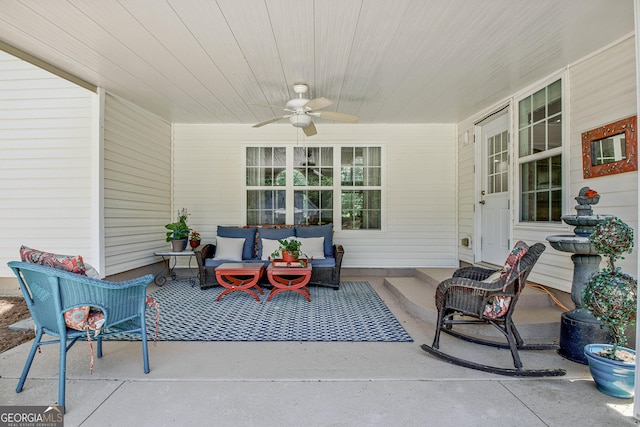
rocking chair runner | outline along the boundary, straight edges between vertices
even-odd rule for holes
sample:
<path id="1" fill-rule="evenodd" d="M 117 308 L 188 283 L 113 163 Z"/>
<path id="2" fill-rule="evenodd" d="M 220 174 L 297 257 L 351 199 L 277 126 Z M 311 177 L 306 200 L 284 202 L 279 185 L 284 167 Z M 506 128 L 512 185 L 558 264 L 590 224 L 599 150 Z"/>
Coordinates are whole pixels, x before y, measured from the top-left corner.
<path id="1" fill-rule="evenodd" d="M 525 286 L 527 277 L 545 248 L 544 244 L 538 243 L 530 247 L 522 257 L 516 260 L 509 271 L 503 271 L 499 278 L 489 280 L 496 271 L 477 267 L 466 267 L 457 270 L 452 277 L 439 284 L 435 295 L 438 318 L 434 340 L 432 346 L 424 344 L 420 347 L 430 354 L 457 365 L 497 374 L 515 376 L 560 376 L 566 374 L 563 369 L 524 370 L 518 350 L 549 350 L 558 348 L 556 344 L 525 345 L 511 318 L 521 291 Z M 501 348 L 510 348 L 515 368 L 505 368 L 480 364 L 453 356 L 438 350 L 441 331 L 470 342 Z M 507 342 L 497 342 L 473 336 L 454 330 L 453 326 L 461 324 L 490 324 L 503 334 Z M 522 242 L 518 242 L 512 254 L 518 249 L 527 246 Z"/>
<path id="2" fill-rule="evenodd" d="M 59 344 L 58 406 L 65 406 L 66 353 L 79 340 L 86 339 L 88 332 L 68 328 L 63 314 L 71 308 L 88 305 L 98 308 L 104 313 L 104 324 L 101 332 L 97 337 L 97 356 L 102 358 L 102 341 L 105 336 L 127 333 L 141 335 L 143 369 L 145 373 L 149 373 L 148 347 L 145 321 L 146 299 L 146 287 L 153 279 L 152 274 L 121 282 L 110 282 L 60 270 L 55 268 L 28 263 L 12 261 L 8 264 L 18 278 L 19 284 L 36 327 L 36 335 L 15 392 L 21 392 L 37 350 L 41 345 L 52 344 Z M 53 340 L 44 340 L 44 334 L 58 338 Z"/>

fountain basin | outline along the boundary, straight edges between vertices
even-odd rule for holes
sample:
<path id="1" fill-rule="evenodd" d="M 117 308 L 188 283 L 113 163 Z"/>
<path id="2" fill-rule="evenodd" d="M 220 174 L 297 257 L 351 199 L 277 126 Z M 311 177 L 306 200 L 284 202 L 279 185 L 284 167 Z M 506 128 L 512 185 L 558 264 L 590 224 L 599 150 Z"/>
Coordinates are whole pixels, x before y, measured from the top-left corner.
<path id="1" fill-rule="evenodd" d="M 604 221 L 614 218 L 614 215 L 585 215 L 581 216 L 577 215 L 562 215 L 561 220 L 570 225 L 577 226 L 595 226 Z"/>
<path id="2" fill-rule="evenodd" d="M 574 233 L 579 236 L 583 236 L 587 237 L 592 234 L 595 230 L 595 228 L 598 224 L 615 217 L 612 215 L 563 215 L 561 218 L 564 222 L 570 225 L 575 226 Z"/>
<path id="3" fill-rule="evenodd" d="M 587 236 L 578 236 L 571 234 L 573 235 L 556 235 L 548 236 L 546 239 L 554 249 L 561 251 L 584 255 L 598 255 L 597 251 Z"/>

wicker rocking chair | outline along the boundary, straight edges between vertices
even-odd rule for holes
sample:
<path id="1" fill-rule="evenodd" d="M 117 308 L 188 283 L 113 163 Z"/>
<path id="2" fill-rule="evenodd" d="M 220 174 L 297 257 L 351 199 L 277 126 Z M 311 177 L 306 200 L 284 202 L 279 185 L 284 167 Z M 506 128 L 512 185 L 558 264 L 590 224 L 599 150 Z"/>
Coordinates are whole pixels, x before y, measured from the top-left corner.
<path id="1" fill-rule="evenodd" d="M 537 243 L 522 252 L 521 258 L 517 258 L 508 271 L 497 271 L 476 267 L 466 267 L 457 270 L 451 279 L 447 279 L 438 285 L 435 296 L 438 313 L 438 319 L 433 345 L 422 344 L 421 348 L 431 354 L 453 364 L 496 374 L 514 376 L 560 376 L 565 374 L 565 370 L 559 369 L 525 370 L 517 350 L 549 350 L 558 348 L 556 344 L 525 345 L 512 320 L 512 315 L 522 289 L 530 272 L 545 248 L 543 244 Z M 438 350 L 441 331 L 470 342 L 501 348 L 510 349 L 515 368 L 507 368 L 485 365 L 453 356 Z M 470 335 L 454 330 L 454 325 L 492 325 L 504 335 L 506 342 L 497 342 Z M 523 242 L 518 242 L 511 256 L 520 248 L 527 248 Z"/>

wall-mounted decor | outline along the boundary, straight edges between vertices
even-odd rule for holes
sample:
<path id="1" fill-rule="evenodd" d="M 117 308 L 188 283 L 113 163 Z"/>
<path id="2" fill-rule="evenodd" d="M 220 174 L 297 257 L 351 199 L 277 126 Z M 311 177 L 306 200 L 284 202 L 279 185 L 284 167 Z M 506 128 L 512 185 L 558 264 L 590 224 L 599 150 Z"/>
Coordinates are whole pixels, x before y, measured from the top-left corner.
<path id="1" fill-rule="evenodd" d="M 637 123 L 636 115 L 582 133 L 583 175 L 584 179 L 638 170 L 637 150 L 637 137 L 636 133 Z"/>

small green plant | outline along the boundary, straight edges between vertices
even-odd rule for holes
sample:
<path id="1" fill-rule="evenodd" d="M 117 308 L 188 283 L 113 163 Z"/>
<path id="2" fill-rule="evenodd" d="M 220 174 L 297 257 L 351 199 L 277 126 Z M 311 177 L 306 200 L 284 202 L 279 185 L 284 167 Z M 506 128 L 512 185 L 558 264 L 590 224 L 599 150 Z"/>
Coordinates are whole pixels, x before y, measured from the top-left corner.
<path id="1" fill-rule="evenodd" d="M 303 255 L 300 250 L 302 244 L 300 241 L 293 239 L 278 239 L 279 245 L 278 250 L 277 250 L 271 254 L 271 258 L 276 259 L 280 256 L 282 252 L 290 252 L 296 260 L 298 260 L 302 266 L 306 265 L 304 260 L 300 260 L 299 259 Z"/>
<path id="2" fill-rule="evenodd" d="M 186 239 L 189 237 L 190 229 L 187 224 L 187 220 L 190 214 L 188 212 L 184 207 L 181 210 L 177 212 L 178 221 L 165 225 L 165 229 L 171 230 L 166 233 L 166 241 L 170 242 L 173 240 L 177 240 Z"/>
<path id="3" fill-rule="evenodd" d="M 614 262 L 619 259 L 624 259 L 623 254 L 633 251 L 634 239 L 633 229 L 617 217 L 615 217 L 597 225 L 589 239 L 593 244 L 598 253 L 607 257 L 607 266 L 592 276 L 585 285 L 583 297 L 583 303 L 590 312 L 610 329 L 614 337 L 614 346 L 611 352 L 601 356 L 616 360 L 617 347 L 626 345 L 627 341 L 625 333 L 630 326 L 635 325 L 636 321 L 637 291 L 637 280 L 621 271 L 620 267 L 615 267 Z"/>
<path id="4" fill-rule="evenodd" d="M 274 259 L 279 256 L 281 252 L 291 252 L 296 259 L 300 257 L 300 252 L 301 242 L 297 240 L 293 239 L 278 239 L 279 245 L 278 250 L 272 253 L 271 255 Z"/>

